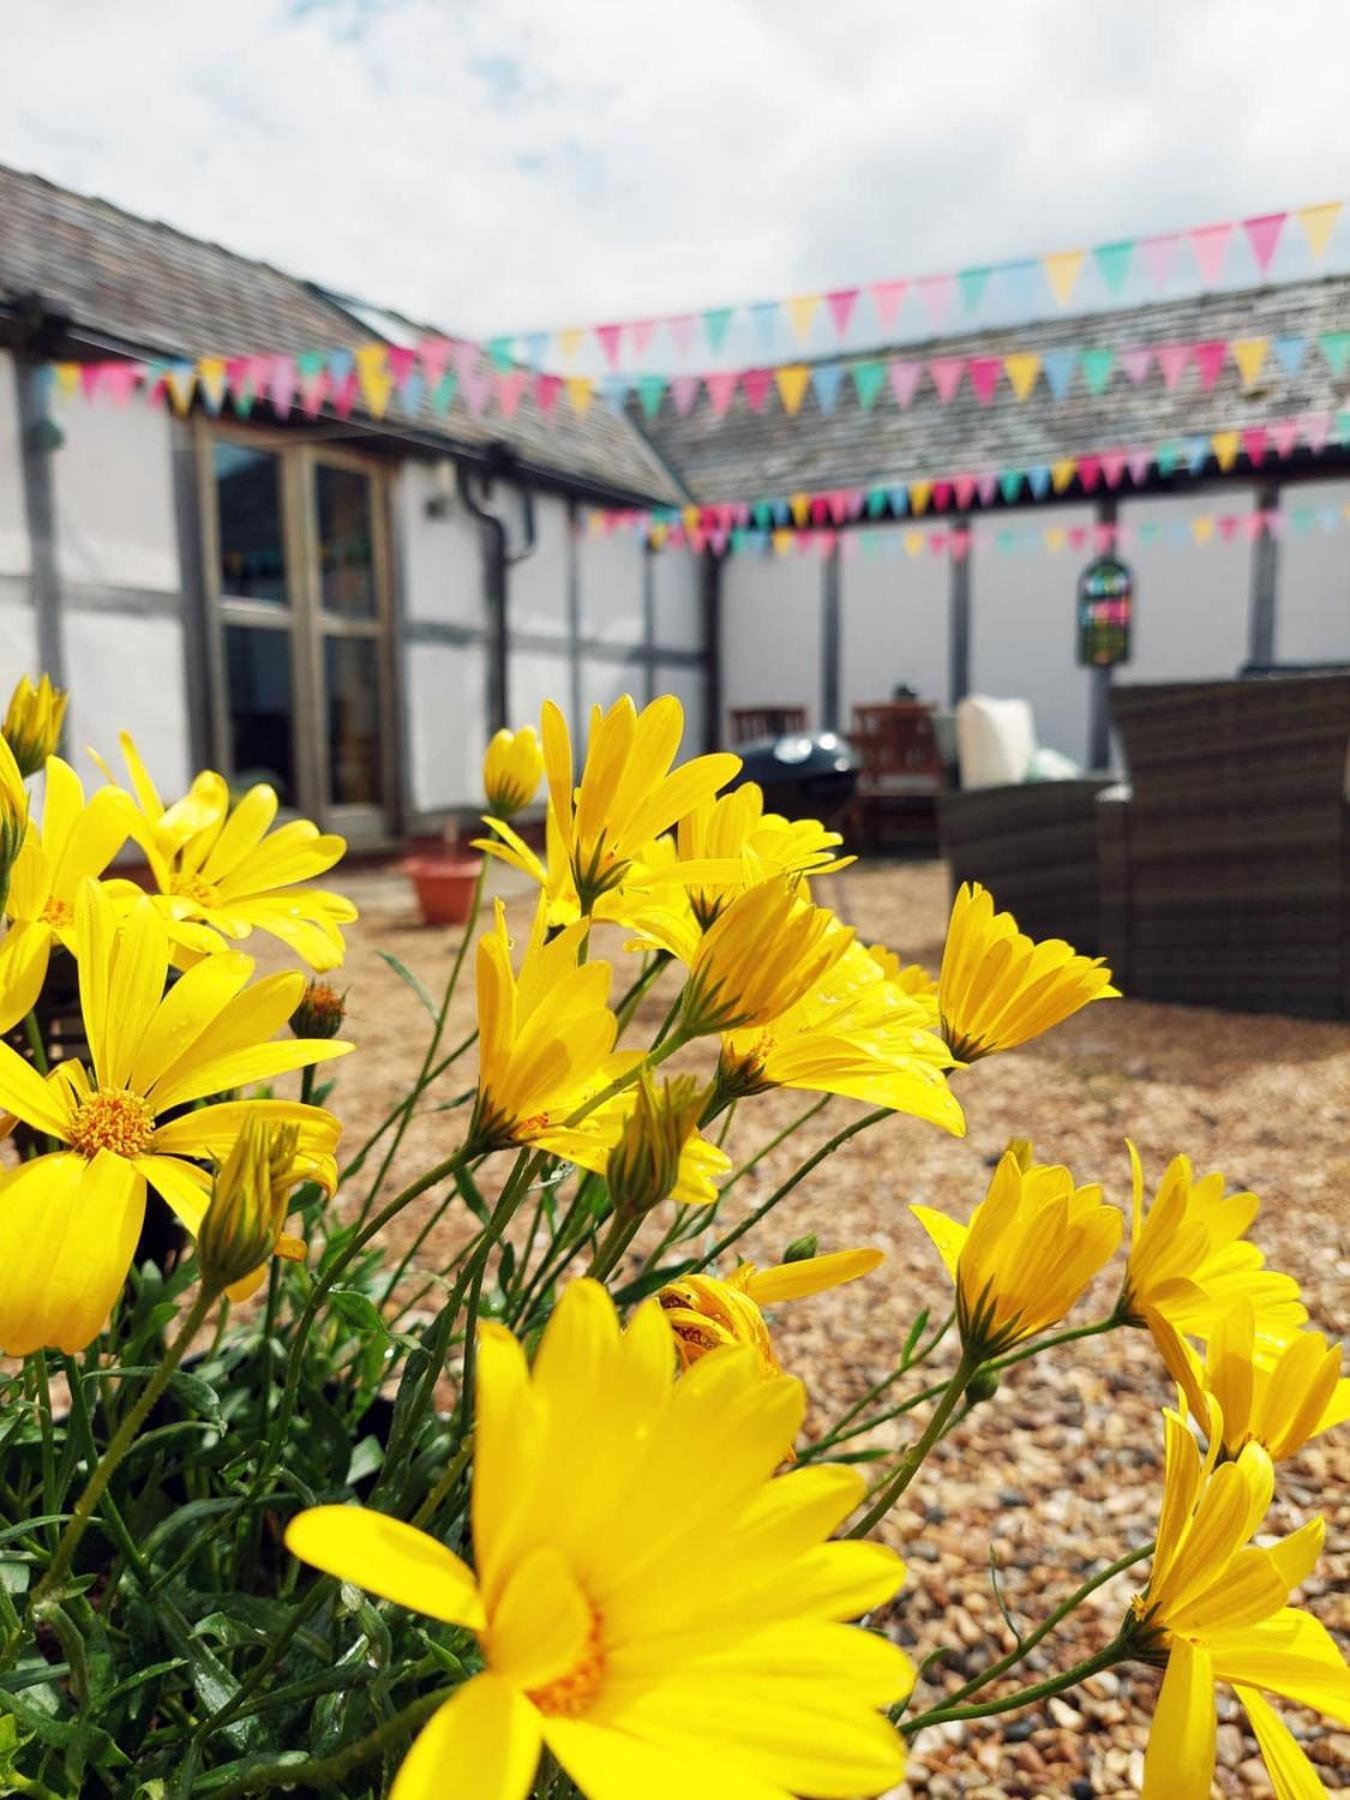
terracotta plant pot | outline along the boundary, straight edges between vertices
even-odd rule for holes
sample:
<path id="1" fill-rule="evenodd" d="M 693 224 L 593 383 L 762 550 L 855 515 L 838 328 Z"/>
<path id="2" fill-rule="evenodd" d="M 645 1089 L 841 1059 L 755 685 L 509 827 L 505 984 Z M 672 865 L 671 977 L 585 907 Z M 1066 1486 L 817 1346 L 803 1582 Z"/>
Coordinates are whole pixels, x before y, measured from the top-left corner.
<path id="1" fill-rule="evenodd" d="M 470 916 L 474 890 L 482 865 L 482 857 L 449 849 L 438 853 L 409 858 L 403 865 L 414 887 L 424 923 L 428 925 L 464 924 Z"/>

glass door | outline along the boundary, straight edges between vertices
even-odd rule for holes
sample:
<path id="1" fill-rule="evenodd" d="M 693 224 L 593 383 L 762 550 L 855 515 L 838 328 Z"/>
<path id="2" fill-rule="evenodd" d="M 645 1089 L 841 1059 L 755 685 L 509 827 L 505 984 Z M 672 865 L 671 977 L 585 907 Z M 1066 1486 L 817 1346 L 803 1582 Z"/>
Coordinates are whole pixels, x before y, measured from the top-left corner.
<path id="1" fill-rule="evenodd" d="M 288 444 L 284 435 L 217 429 L 204 438 L 206 562 L 214 614 L 212 681 L 216 757 L 237 788 L 265 779 L 276 788 L 284 809 L 301 813 L 360 842 L 389 837 L 393 819 L 389 630 L 390 624 L 386 474 L 378 463 L 343 452 Z"/>

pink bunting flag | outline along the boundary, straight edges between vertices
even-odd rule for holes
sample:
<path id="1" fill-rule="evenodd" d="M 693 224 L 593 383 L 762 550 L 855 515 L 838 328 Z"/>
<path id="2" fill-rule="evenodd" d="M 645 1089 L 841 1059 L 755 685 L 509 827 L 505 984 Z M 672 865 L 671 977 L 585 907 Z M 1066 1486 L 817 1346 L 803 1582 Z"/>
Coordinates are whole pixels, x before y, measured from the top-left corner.
<path id="1" fill-rule="evenodd" d="M 879 325 L 883 333 L 889 332 L 895 325 L 901 305 L 909 285 L 908 280 L 900 279 L 873 283 L 869 290 Z"/>
<path id="2" fill-rule="evenodd" d="M 1219 517 L 1217 522 L 1220 536 L 1223 541 L 1228 542 L 1234 541 L 1240 526 L 1240 520 L 1238 515 L 1228 514 Z"/>
<path id="3" fill-rule="evenodd" d="M 1150 347 L 1142 346 L 1128 349 L 1121 352 L 1119 360 L 1121 365 L 1133 385 L 1140 385 L 1147 377 L 1152 364 L 1153 352 Z"/>
<path id="4" fill-rule="evenodd" d="M 754 368 L 745 370 L 741 376 L 741 386 L 749 406 L 755 412 L 763 412 L 774 378 L 773 370 L 768 368 Z"/>
<path id="5" fill-rule="evenodd" d="M 951 531 L 949 535 L 949 541 L 952 557 L 958 562 L 963 561 L 969 553 L 971 533 L 967 530 L 958 528 Z"/>
<path id="6" fill-rule="evenodd" d="M 1148 278 L 1154 289 L 1160 291 L 1166 287 L 1174 264 L 1179 241 L 1178 234 L 1169 233 L 1142 239 L 1138 247 Z"/>
<path id="7" fill-rule="evenodd" d="M 1243 220 L 1243 228 L 1258 268 L 1263 274 L 1268 270 L 1277 248 L 1288 214 L 1282 211 L 1275 213 L 1251 217 Z"/>
<path id="8" fill-rule="evenodd" d="M 953 489 L 957 508 L 965 512 L 970 506 L 976 490 L 975 477 L 968 472 L 959 474 L 954 478 Z"/>
<path id="9" fill-rule="evenodd" d="M 1189 234 L 1189 240 L 1203 283 L 1213 285 L 1220 277 L 1229 241 L 1234 229 L 1232 222 L 1225 222 L 1193 229 Z"/>
<path id="10" fill-rule="evenodd" d="M 686 532 L 686 542 L 690 551 L 696 554 L 701 554 L 705 546 L 706 539 L 703 533 L 697 529 L 691 529 Z"/>
<path id="11" fill-rule="evenodd" d="M 683 417 L 687 416 L 694 406 L 701 384 L 701 378 L 697 375 L 678 375 L 671 379 L 670 390 L 677 415 Z"/>
<path id="12" fill-rule="evenodd" d="M 726 510 L 730 524 L 740 527 L 748 526 L 750 515 L 750 507 L 748 502 L 740 501 L 728 506 Z"/>
<path id="13" fill-rule="evenodd" d="M 433 390 L 438 386 L 444 374 L 452 352 L 452 345 L 448 340 L 436 338 L 422 339 L 417 348 L 428 389 Z"/>
<path id="14" fill-rule="evenodd" d="M 1212 340 L 1193 344 L 1191 353 L 1200 375 L 1202 388 L 1207 391 L 1214 387 L 1227 357 L 1227 343 L 1222 340 Z"/>
<path id="15" fill-rule="evenodd" d="M 1315 453 L 1322 451 L 1325 447 L 1329 437 L 1332 421 L 1330 412 L 1313 412 L 1302 414 L 1299 422 L 1302 436 L 1307 447 Z"/>
<path id="16" fill-rule="evenodd" d="M 293 357 L 278 354 L 274 359 L 268 392 L 271 403 L 278 416 L 284 420 L 289 415 L 297 389 L 297 369 Z M 409 352 L 409 356 L 415 356 L 415 352 Z"/>
<path id="17" fill-rule="evenodd" d="M 414 371 L 417 359 L 417 352 L 413 349 L 405 346 L 389 345 L 386 350 L 386 364 L 394 385 L 401 389 Z"/>
<path id="18" fill-rule="evenodd" d="M 706 389 L 715 417 L 720 418 L 724 417 L 730 405 L 740 378 L 736 371 L 724 371 L 707 374 L 704 379 Z"/>
<path id="19" fill-rule="evenodd" d="M 945 553 L 950 533 L 943 529 L 929 531 L 927 538 L 927 548 L 931 556 L 937 556 Z"/>
<path id="20" fill-rule="evenodd" d="M 725 554 L 728 542 L 728 534 L 721 531 L 707 534 L 706 544 L 717 555 Z"/>
<path id="21" fill-rule="evenodd" d="M 847 490 L 838 490 L 828 495 L 828 503 L 829 515 L 835 525 L 842 526 L 848 518 L 849 494 Z"/>
<path id="22" fill-rule="evenodd" d="M 1146 481 L 1153 461 L 1151 449 L 1141 446 L 1129 451 L 1127 458 L 1127 464 L 1133 484 L 1141 487 Z"/>
<path id="23" fill-rule="evenodd" d="M 512 418 L 516 412 L 529 376 L 526 370 L 513 370 L 497 373 L 494 379 L 498 407 L 504 417 Z"/>
<path id="24" fill-rule="evenodd" d="M 935 330 L 940 330 L 948 318 L 956 291 L 956 282 L 952 274 L 923 277 L 918 283 L 919 294 L 930 323 Z"/>
<path id="25" fill-rule="evenodd" d="M 979 498 L 983 505 L 988 506 L 992 504 L 997 493 L 998 487 L 998 474 L 994 471 L 987 471 L 979 477 L 977 487 Z"/>
<path id="26" fill-rule="evenodd" d="M 1091 492 L 1095 489 L 1101 473 L 1101 459 L 1095 455 L 1088 454 L 1077 458 L 1077 472 L 1083 492 Z"/>
<path id="27" fill-rule="evenodd" d="M 617 323 L 598 324 L 594 328 L 594 334 L 606 361 L 612 370 L 617 370 L 620 358 L 622 330 L 622 325 Z"/>
<path id="28" fill-rule="evenodd" d="M 848 329 L 859 295 L 860 291 L 857 287 L 832 291 L 825 295 L 826 305 L 838 336 L 842 338 Z"/>
<path id="29" fill-rule="evenodd" d="M 832 551 L 837 540 L 836 531 L 825 529 L 815 533 L 815 547 L 819 554 L 823 556 L 827 555 Z"/>
<path id="30" fill-rule="evenodd" d="M 1159 344 L 1155 354 L 1158 359 L 1158 367 L 1162 372 L 1163 384 L 1169 394 L 1181 379 L 1187 364 L 1191 359 L 1191 348 L 1189 344 Z"/>
<path id="31" fill-rule="evenodd" d="M 453 360 L 461 384 L 466 384 L 475 375 L 478 368 L 480 354 L 478 345 L 461 339 L 453 344 Z"/>
<path id="32" fill-rule="evenodd" d="M 639 357 L 644 356 L 652 344 L 656 328 L 656 321 L 651 319 L 643 319 L 631 322 L 630 330 L 634 352 Z"/>
<path id="33" fill-rule="evenodd" d="M 809 506 L 809 516 L 813 524 L 822 525 L 827 521 L 829 514 L 829 508 L 828 497 L 822 493 L 811 498 Z"/>
<path id="34" fill-rule="evenodd" d="M 1241 441 L 1243 450 L 1254 467 L 1259 466 L 1263 460 L 1266 453 L 1268 432 L 1264 426 L 1257 425 L 1244 429 L 1241 433 Z"/>
<path id="35" fill-rule="evenodd" d="M 940 512 L 946 511 L 953 497 L 953 483 L 945 479 L 940 479 L 933 482 L 931 501 L 934 510 Z"/>
<path id="36" fill-rule="evenodd" d="M 553 412 L 563 388 L 563 378 L 555 374 L 540 373 L 534 376 L 534 392 L 535 402 L 541 413 L 547 416 Z"/>
<path id="37" fill-rule="evenodd" d="M 943 405 L 950 403 L 959 385 L 966 366 L 966 359 L 959 357 L 929 359 L 927 366 L 931 380 Z"/>
<path id="38" fill-rule="evenodd" d="M 1264 528 L 1275 539 L 1283 536 L 1285 524 L 1285 515 L 1277 509 L 1264 512 Z"/>
<path id="39" fill-rule="evenodd" d="M 1270 444 L 1281 458 L 1289 456 L 1297 445 L 1301 422 L 1296 418 L 1289 418 L 1272 423 L 1268 429 Z"/>
<path id="40" fill-rule="evenodd" d="M 80 365 L 79 371 L 79 383 L 82 395 L 86 400 L 93 399 L 97 393 L 105 371 L 111 365 L 101 362 L 91 362 Z"/>
<path id="41" fill-rule="evenodd" d="M 1241 522 L 1244 534 L 1249 541 L 1255 541 L 1264 531 L 1266 514 L 1261 510 L 1255 510 L 1241 516 Z"/>
<path id="42" fill-rule="evenodd" d="M 354 369 L 349 371 L 331 393 L 331 402 L 338 417 L 344 419 L 348 418 L 359 395 L 359 375 Z"/>
<path id="43" fill-rule="evenodd" d="M 122 361 L 107 365 L 104 381 L 105 390 L 116 404 L 123 405 L 128 403 L 138 384 L 146 373 L 144 364 L 132 361 Z"/>
<path id="44" fill-rule="evenodd" d="M 996 391 L 1001 365 L 1001 358 L 992 357 L 972 357 L 967 365 L 970 382 L 980 404 L 985 407 L 992 403 Z"/>
<path id="45" fill-rule="evenodd" d="M 1119 486 L 1124 474 L 1127 462 L 1126 452 L 1121 451 L 1102 452 L 1100 460 L 1102 474 L 1108 488 L 1114 489 Z"/>
<path id="46" fill-rule="evenodd" d="M 1067 534 L 1069 545 L 1075 550 L 1081 550 L 1086 547 L 1088 540 L 1088 529 L 1084 526 L 1069 527 Z"/>
<path id="47" fill-rule="evenodd" d="M 1115 547 L 1118 527 L 1113 523 L 1100 522 L 1092 527 L 1092 536 L 1094 547 L 1099 553 L 1107 553 Z"/>
<path id="48" fill-rule="evenodd" d="M 489 374 L 471 368 L 467 373 L 462 371 L 460 377 L 460 389 L 471 414 L 475 418 L 481 417 L 492 391 L 492 382 Z"/>
<path id="49" fill-rule="evenodd" d="M 889 365 L 889 380 L 896 402 L 902 410 L 908 408 L 912 401 L 922 373 L 922 365 L 916 361 L 894 360 Z"/>
<path id="50" fill-rule="evenodd" d="M 681 356 L 687 355 L 692 345 L 697 321 L 692 313 L 670 317 L 664 322 L 676 353 Z"/>
<path id="51" fill-rule="evenodd" d="M 299 385 L 301 407 L 307 418 L 312 420 L 317 417 L 322 405 L 329 386 L 329 378 L 326 369 L 319 369 L 312 375 L 302 380 Z"/>

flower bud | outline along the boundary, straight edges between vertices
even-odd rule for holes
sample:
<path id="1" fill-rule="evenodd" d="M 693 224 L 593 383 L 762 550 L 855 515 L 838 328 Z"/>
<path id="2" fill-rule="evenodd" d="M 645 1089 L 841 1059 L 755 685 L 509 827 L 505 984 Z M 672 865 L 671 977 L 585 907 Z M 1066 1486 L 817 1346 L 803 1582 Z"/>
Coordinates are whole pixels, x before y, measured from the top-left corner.
<path id="1" fill-rule="evenodd" d="M 311 980 L 290 1019 L 289 1026 L 294 1035 L 301 1038 L 332 1039 L 338 1035 L 345 1018 L 345 993 L 340 994 L 329 983 Z"/>
<path id="2" fill-rule="evenodd" d="M 817 1234 L 811 1233 L 794 1240 L 786 1246 L 781 1260 L 784 1264 L 809 1260 L 817 1255 L 819 1242 Z"/>
<path id="3" fill-rule="evenodd" d="M 54 687 L 45 673 L 35 687 L 27 676 L 21 677 L 14 690 L 0 731 L 9 745 L 22 776 L 31 776 L 43 767 L 47 758 L 58 748 L 69 696 Z"/>
<path id="4" fill-rule="evenodd" d="M 658 1088 L 647 1073 L 643 1075 L 635 1092 L 635 1104 L 607 1160 L 606 1177 L 615 1213 L 630 1220 L 639 1218 L 670 1195 L 679 1181 L 681 1156 L 702 1112 L 706 1094 L 695 1078 L 686 1075 L 665 1082 Z"/>
<path id="5" fill-rule="evenodd" d="M 987 1402 L 993 1398 L 998 1391 L 1000 1383 L 999 1374 L 993 1368 L 985 1367 L 978 1371 L 966 1388 L 965 1397 L 969 1404 L 974 1405 Z"/>
<path id="6" fill-rule="evenodd" d="M 505 729 L 497 731 L 488 745 L 483 761 L 483 783 L 489 811 L 496 818 L 506 819 L 529 805 L 535 797 L 544 769 L 542 749 L 534 727 L 527 726 L 514 733 Z"/>
<path id="7" fill-rule="evenodd" d="M 4 911 L 9 895 L 10 882 L 15 863 L 26 839 L 28 820 L 28 797 L 17 764 L 5 740 L 0 736 L 0 916 Z"/>
<path id="8" fill-rule="evenodd" d="M 304 1245 L 283 1235 L 299 1139 L 298 1126 L 267 1125 L 250 1114 L 245 1121 L 226 1160 L 218 1170 L 211 1197 L 198 1234 L 198 1253 L 204 1287 L 213 1292 L 229 1291 L 231 1298 L 243 1298 L 254 1289 L 269 1258 L 276 1253 L 295 1261 L 304 1258 Z"/>

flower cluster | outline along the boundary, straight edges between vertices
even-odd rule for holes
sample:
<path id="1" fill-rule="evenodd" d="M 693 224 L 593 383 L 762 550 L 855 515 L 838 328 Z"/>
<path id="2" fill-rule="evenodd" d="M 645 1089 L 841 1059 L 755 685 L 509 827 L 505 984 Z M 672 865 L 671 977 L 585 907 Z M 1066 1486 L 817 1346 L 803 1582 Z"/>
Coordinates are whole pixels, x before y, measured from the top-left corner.
<path id="1" fill-rule="evenodd" d="M 0 1756 L 17 1792 L 344 1792 L 359 1800 L 548 1800 L 702 1793 L 752 1800 L 880 1795 L 904 1780 L 906 1742 L 928 1724 L 1034 1703 L 1115 1662 L 1165 1669 L 1145 1772 L 1147 1800 L 1207 1800 L 1215 1757 L 1216 1682 L 1236 1689 L 1282 1800 L 1320 1793 L 1311 1762 L 1265 1696 L 1285 1697 L 1350 1723 L 1350 1675 L 1323 1627 L 1289 1601 L 1319 1555 L 1321 1520 L 1257 1546 L 1281 1461 L 1350 1414 L 1339 1350 L 1311 1328 L 1298 1288 L 1249 1241 L 1259 1203 L 1177 1156 L 1146 1207 L 1143 1162 L 1131 1144 L 1132 1226 L 1116 1299 L 1098 1319 L 1065 1323 L 1120 1250 L 1126 1217 L 1104 1186 L 1010 1143 L 973 1210 L 912 1209 L 953 1283 L 949 1320 L 917 1319 L 889 1374 L 830 1426 L 814 1419 L 774 1311 L 851 1282 L 883 1283 L 881 1248 L 829 1242 L 829 1214 L 762 1268 L 734 1248 L 848 1139 L 903 1119 L 962 1138 L 979 1060 L 1020 1047 L 1115 990 L 1107 967 L 1060 942 L 1034 943 L 980 886 L 957 892 L 938 976 L 855 933 L 829 902 L 848 851 L 828 822 L 774 816 L 733 754 L 679 758 L 684 714 L 674 697 L 594 709 L 580 762 L 559 708 L 486 748 L 486 866 L 531 896 L 495 897 L 446 954 L 441 998 L 387 955 L 433 1018 L 420 1075 L 339 1171 L 339 1124 L 315 1071 L 343 1055 L 345 897 L 314 886 L 345 848 L 259 786 L 238 797 L 210 770 L 167 805 L 131 739 L 92 794 L 57 753 L 65 702 L 46 682 L 20 684 L 0 737 L 0 1103 L 12 1144 L 0 1182 L 0 1351 L 26 1360 L 14 1383 L 29 1434 L 0 1488 L 1 1526 L 23 1578 L 0 1585 L 0 1666 L 18 1721 Z M 912 1710 L 924 1683 L 889 1628 L 905 1565 L 871 1534 L 972 1406 L 993 1403 L 1003 1370 L 1076 1338 L 1133 1330 L 1180 1395 L 1162 1415 L 1166 1468 L 1152 1568 L 1112 1641 L 1081 1666 L 995 1701 L 987 1693 L 1044 1630 L 940 1704 Z M 739 1183 L 830 1106 L 846 1121 L 738 1217 Z M 776 1089 L 810 1095 L 808 1111 L 737 1165 L 732 1132 Z M 894 1406 L 894 1391 L 955 1329 L 955 1371 Z M 266 932 L 308 968 L 260 975 L 238 942 Z M 182 1225 L 187 1254 L 141 1256 L 149 1209 Z M 875 1426 L 927 1403 L 927 1421 L 899 1453 L 876 1442 Z M 59 1353 L 72 1397 L 68 1424 L 52 1404 L 47 1355 Z M 455 1023 L 460 969 L 473 970 L 474 1007 Z M 298 1099 L 266 1090 L 299 1072 Z M 44 771 L 40 817 L 25 784 Z M 407 1168 L 419 1139 L 438 1159 Z"/>

